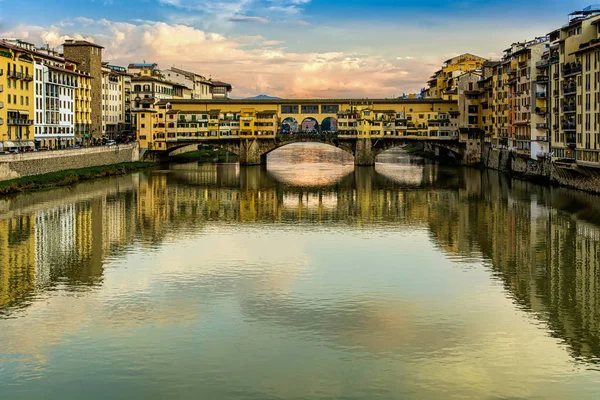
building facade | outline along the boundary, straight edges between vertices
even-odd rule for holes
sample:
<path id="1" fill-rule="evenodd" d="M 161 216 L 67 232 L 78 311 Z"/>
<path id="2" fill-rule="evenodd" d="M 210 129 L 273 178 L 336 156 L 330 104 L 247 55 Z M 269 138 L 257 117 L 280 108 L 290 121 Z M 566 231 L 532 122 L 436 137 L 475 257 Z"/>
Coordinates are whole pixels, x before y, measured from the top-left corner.
<path id="1" fill-rule="evenodd" d="M 96 139 L 101 137 L 103 133 L 103 111 L 102 107 L 103 103 L 102 97 L 103 93 L 102 84 L 102 57 L 103 47 L 93 43 L 81 40 L 67 40 L 63 45 L 64 57 L 77 63 L 79 70 L 89 75 L 91 79 L 89 81 L 90 87 L 89 94 L 91 123 L 89 125 L 89 134 L 92 139 Z"/>
<path id="2" fill-rule="evenodd" d="M 33 127 L 34 105 L 34 77 L 35 65 L 32 55 L 25 49 L 0 39 L 0 151 L 13 151 L 33 147 L 34 134 Z"/>

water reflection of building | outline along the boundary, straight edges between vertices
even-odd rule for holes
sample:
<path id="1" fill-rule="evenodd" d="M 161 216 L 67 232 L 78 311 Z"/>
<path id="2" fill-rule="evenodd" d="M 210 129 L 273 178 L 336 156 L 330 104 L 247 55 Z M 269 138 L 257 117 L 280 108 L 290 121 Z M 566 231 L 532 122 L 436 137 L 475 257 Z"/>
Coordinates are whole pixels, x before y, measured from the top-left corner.
<path id="1" fill-rule="evenodd" d="M 101 283 L 106 259 L 138 241 L 144 244 L 157 244 L 167 239 L 177 241 L 183 234 L 197 234 L 210 224 L 249 224 L 292 223 L 303 229 L 317 223 L 340 224 L 350 228 L 393 225 L 395 229 L 427 229 L 433 242 L 447 255 L 459 261 L 483 261 L 519 306 L 546 323 L 555 335 L 565 341 L 575 356 L 591 359 L 600 357 L 600 285 L 600 230 L 597 225 L 577 219 L 566 207 L 576 203 L 579 209 L 591 209 L 586 216 L 593 217 L 594 199 L 588 200 L 583 194 L 578 204 L 573 198 L 573 193 L 537 187 L 521 182 L 512 182 L 494 173 L 471 170 L 446 171 L 435 166 L 419 167 L 420 179 L 390 179 L 371 168 L 357 168 L 326 186 L 309 187 L 297 186 L 288 174 L 283 182 L 277 181 L 277 175 L 257 168 L 240 168 L 236 166 L 188 166 L 141 175 L 134 185 L 123 190 L 108 183 L 103 192 L 87 198 L 81 192 L 70 202 L 68 194 L 63 196 L 60 204 L 41 206 L 33 211 L 0 220 L 0 309 L 23 304 L 36 289 L 60 282 L 79 285 Z"/>
<path id="2" fill-rule="evenodd" d="M 34 220 L 31 215 L 26 215 L 4 220 L 0 220 L 0 315 L 3 308 L 14 306 L 26 299 L 35 288 L 35 251 Z"/>

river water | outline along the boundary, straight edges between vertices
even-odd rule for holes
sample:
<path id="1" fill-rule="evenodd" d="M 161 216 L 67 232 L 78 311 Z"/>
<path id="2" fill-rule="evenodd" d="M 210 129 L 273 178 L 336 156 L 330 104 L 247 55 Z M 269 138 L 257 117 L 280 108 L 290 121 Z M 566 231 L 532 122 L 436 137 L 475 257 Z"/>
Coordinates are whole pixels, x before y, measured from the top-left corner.
<path id="1" fill-rule="evenodd" d="M 425 398 L 600 399 L 600 198 L 566 189 L 543 187 L 509 179 L 494 172 L 429 165 L 399 152 L 383 155 L 375 168 L 354 168 L 351 158 L 338 150 L 320 145 L 289 145 L 271 154 L 268 167 L 240 167 L 235 164 L 186 164 L 0 200 L 0 399 L 142 399 L 165 398 L 214 399 L 321 399 Z"/>

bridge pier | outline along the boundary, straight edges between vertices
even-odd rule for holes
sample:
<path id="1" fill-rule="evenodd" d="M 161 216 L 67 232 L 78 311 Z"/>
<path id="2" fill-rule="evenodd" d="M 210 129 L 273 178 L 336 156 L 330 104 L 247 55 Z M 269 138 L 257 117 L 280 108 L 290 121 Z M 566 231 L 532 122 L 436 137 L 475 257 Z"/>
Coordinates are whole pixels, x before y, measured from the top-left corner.
<path id="1" fill-rule="evenodd" d="M 354 151 L 354 162 L 355 166 L 375 166 L 375 159 L 377 155 L 377 151 L 373 146 L 372 139 L 362 138 L 364 139 L 357 139 L 355 144 Z"/>
<path id="2" fill-rule="evenodd" d="M 240 165 L 250 166 L 255 165 L 266 165 L 266 154 L 262 154 L 262 150 L 258 140 L 254 139 L 241 139 L 239 144 L 240 148 L 238 156 Z"/>

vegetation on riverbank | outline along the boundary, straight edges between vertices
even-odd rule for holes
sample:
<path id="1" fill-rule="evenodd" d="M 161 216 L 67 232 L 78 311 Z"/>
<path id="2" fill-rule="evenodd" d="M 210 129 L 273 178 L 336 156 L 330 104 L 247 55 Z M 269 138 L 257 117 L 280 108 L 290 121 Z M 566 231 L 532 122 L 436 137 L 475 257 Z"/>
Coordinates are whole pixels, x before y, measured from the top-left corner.
<path id="1" fill-rule="evenodd" d="M 19 178 L 5 181 L 0 181 L 0 196 L 28 191 L 54 187 L 71 185 L 80 182 L 100 178 L 112 176 L 123 175 L 135 171 L 148 168 L 155 164 L 148 162 L 131 162 L 111 165 L 93 167 L 81 169 L 74 169 L 54 172 L 46 174 Z"/>
<path id="2" fill-rule="evenodd" d="M 169 162 L 177 163 L 200 162 L 206 163 L 215 162 L 225 161 L 227 158 L 231 159 L 236 156 L 223 149 L 214 149 L 210 147 L 202 148 L 196 151 L 175 155 L 169 157 Z"/>

